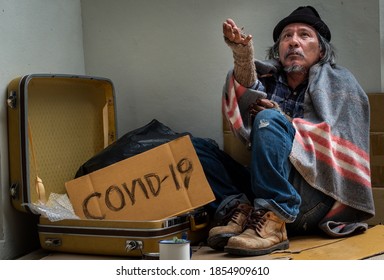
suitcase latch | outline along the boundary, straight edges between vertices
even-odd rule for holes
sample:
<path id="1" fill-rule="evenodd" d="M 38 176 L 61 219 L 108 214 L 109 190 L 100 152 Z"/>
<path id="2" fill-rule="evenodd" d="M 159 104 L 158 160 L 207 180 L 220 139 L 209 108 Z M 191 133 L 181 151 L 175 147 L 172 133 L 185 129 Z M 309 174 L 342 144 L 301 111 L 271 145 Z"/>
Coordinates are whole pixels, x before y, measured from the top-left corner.
<path id="1" fill-rule="evenodd" d="M 132 240 L 126 240 L 126 244 L 125 248 L 127 252 L 129 252 L 133 250 L 138 250 L 136 249 L 142 250 L 143 246 L 143 242 L 142 241 Z"/>
<path id="2" fill-rule="evenodd" d="M 61 239 L 57 238 L 49 238 L 45 240 L 45 245 L 48 247 L 58 247 L 62 245 L 62 243 Z"/>
<path id="3" fill-rule="evenodd" d="M 16 107 L 17 96 L 16 91 L 10 91 L 10 92 L 7 99 L 7 103 L 10 108 L 15 109 Z"/>

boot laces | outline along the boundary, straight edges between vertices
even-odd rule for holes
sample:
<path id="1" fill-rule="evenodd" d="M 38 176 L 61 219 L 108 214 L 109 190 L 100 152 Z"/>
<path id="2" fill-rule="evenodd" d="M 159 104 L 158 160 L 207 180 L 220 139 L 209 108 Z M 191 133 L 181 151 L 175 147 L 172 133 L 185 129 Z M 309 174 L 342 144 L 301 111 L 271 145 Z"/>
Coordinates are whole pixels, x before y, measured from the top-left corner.
<path id="1" fill-rule="evenodd" d="M 260 210 L 255 210 L 249 215 L 247 221 L 246 226 L 247 230 L 249 228 L 255 230 L 256 232 L 261 230 L 263 227 L 267 219 L 264 216 L 267 211 L 262 209 Z"/>
<path id="2" fill-rule="evenodd" d="M 248 207 L 244 207 L 240 204 L 239 203 L 231 209 L 224 218 L 223 220 L 225 221 L 224 223 L 226 224 L 231 221 L 235 223 L 240 226 L 243 226 L 239 224 L 239 215 L 242 214 L 246 216 L 247 218 L 249 215 L 249 211 Z"/>

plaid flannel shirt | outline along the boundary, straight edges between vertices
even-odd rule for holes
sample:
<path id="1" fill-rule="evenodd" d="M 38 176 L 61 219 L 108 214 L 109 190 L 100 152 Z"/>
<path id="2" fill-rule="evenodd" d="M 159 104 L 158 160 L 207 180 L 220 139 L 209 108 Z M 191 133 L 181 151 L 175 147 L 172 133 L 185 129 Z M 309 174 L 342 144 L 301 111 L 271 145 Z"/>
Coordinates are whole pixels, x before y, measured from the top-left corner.
<path id="1" fill-rule="evenodd" d="M 293 118 L 302 118 L 304 113 L 303 102 L 304 104 L 304 96 L 308 85 L 308 81 L 299 85 L 294 91 L 288 85 L 286 81 L 286 77 L 283 75 L 275 74 L 273 75 L 268 75 L 259 77 L 253 89 L 265 92 L 267 93 L 267 98 L 278 103 L 282 111 L 289 116 Z"/>

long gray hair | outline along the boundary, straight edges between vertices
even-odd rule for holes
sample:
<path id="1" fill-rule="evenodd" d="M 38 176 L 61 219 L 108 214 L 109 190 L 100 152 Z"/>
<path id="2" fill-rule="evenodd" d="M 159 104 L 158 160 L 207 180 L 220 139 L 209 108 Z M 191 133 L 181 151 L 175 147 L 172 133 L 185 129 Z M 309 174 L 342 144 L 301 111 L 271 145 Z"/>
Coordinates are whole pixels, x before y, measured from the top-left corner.
<path id="1" fill-rule="evenodd" d="M 322 36 L 318 33 L 317 34 L 320 45 L 320 49 L 324 54 L 323 56 L 317 64 L 322 65 L 326 63 L 329 63 L 332 67 L 336 65 L 336 55 L 334 46 Z M 279 60 L 279 50 L 280 36 L 277 41 L 274 44 L 274 45 L 267 50 L 267 59 L 275 59 Z"/>

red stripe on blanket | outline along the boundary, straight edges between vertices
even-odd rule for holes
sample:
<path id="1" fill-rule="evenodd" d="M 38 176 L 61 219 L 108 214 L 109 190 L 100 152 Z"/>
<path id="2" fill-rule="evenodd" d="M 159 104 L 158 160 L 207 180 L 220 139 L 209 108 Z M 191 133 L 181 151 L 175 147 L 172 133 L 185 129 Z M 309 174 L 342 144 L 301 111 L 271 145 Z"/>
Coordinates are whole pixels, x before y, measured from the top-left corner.
<path id="1" fill-rule="evenodd" d="M 339 160 L 343 161 L 357 168 L 363 172 L 368 176 L 370 176 L 370 170 L 369 166 L 363 164 L 355 158 L 347 154 L 349 152 L 348 148 L 344 148 L 343 151 L 338 150 L 332 147 L 332 144 L 324 138 L 312 132 L 305 132 L 301 131 L 300 133 L 304 134 L 308 134 L 306 136 L 316 142 L 320 145 L 329 150 L 330 152 L 334 157 L 336 161 Z M 368 164 L 368 161 L 363 163 Z"/>
<path id="2" fill-rule="evenodd" d="M 343 211 L 347 206 L 339 202 L 335 202 L 335 204 L 332 208 L 326 215 L 323 219 L 329 219 L 333 217 L 334 217 Z"/>
<path id="3" fill-rule="evenodd" d="M 361 157 L 367 161 L 371 160 L 369 158 L 369 154 L 355 145 L 351 142 L 349 141 L 331 134 L 331 129 L 329 125 L 327 123 L 323 122 L 318 124 L 314 124 L 309 122 L 298 118 L 293 121 L 295 125 L 304 125 L 312 127 L 314 129 L 319 129 L 323 130 L 326 134 L 330 135 L 332 142 L 336 143 L 341 146 L 343 146 L 357 154 Z"/>
<path id="4" fill-rule="evenodd" d="M 230 83 L 228 89 L 228 95 L 227 97 L 224 101 L 223 99 L 222 110 L 224 114 L 230 122 L 232 129 L 238 130 L 239 129 L 243 126 L 243 120 L 242 120 L 238 105 L 237 98 L 242 95 L 245 91 L 246 89 L 238 84 L 234 79 L 233 76 L 230 80 Z M 236 90 L 235 89 L 236 86 Z"/>
<path id="5" fill-rule="evenodd" d="M 241 98 L 244 93 L 245 93 L 247 89 L 244 87 L 240 85 L 236 86 L 236 91 L 235 89 L 236 96 L 239 100 Z"/>
<path id="6" fill-rule="evenodd" d="M 225 110 L 224 112 L 230 117 L 232 117 L 237 109 L 238 109 L 238 103 L 236 97 L 235 97 L 236 95 L 234 91 L 233 84 L 234 81 L 231 79 L 229 87 L 229 89 L 227 97 L 223 101 L 223 109 Z"/>
<path id="7" fill-rule="evenodd" d="M 371 187 L 371 182 L 358 174 L 352 171 L 345 169 L 344 168 L 340 166 L 328 156 L 318 151 L 316 151 L 316 157 L 321 161 L 326 163 L 342 176 L 351 180 L 359 183 L 369 188 Z"/>
<path id="8" fill-rule="evenodd" d="M 234 76 L 232 75 L 231 81 L 230 88 L 235 90 L 235 92 L 237 99 L 241 99 L 239 98 L 246 92 L 247 88 L 243 86 L 235 80 Z M 234 88 L 233 86 L 234 84 Z"/>
<path id="9" fill-rule="evenodd" d="M 239 129 L 243 126 L 243 122 L 239 111 L 235 107 L 235 110 L 233 111 L 227 111 L 226 108 L 226 104 L 223 104 L 223 113 L 229 121 L 231 126 L 235 129 Z"/>
<path id="10" fill-rule="evenodd" d="M 345 140 L 341 141 L 339 137 L 335 137 L 329 133 L 330 130 L 328 125 L 320 124 L 316 125 L 305 122 L 305 124 L 310 126 L 313 130 L 318 129 L 323 130 L 319 132 L 326 132 L 330 139 L 326 139 L 318 134 L 319 131 L 315 133 L 307 129 L 307 127 L 301 125 L 300 122 L 304 123 L 302 120 L 294 121 L 295 127 L 297 132 L 295 138 L 301 144 L 305 151 L 309 152 L 317 156 L 316 158 L 330 166 L 338 173 L 342 176 L 371 188 L 369 163 L 364 156 L 365 152 L 363 151 L 357 151 L 360 149 L 350 142 Z M 350 152 L 352 151 L 359 155 L 363 155 L 360 161 L 346 154 Z M 352 165 L 352 171 L 342 166 L 344 160 L 347 164 Z M 343 151 L 336 150 L 332 145 L 332 141 L 336 142 L 339 147 Z M 321 151 L 322 149 L 326 151 Z M 348 145 L 341 145 L 346 144 Z"/>
<path id="11" fill-rule="evenodd" d="M 241 118 L 237 118 L 234 122 L 233 124 L 233 128 L 237 130 L 241 128 L 243 126 L 243 122 Z"/>

